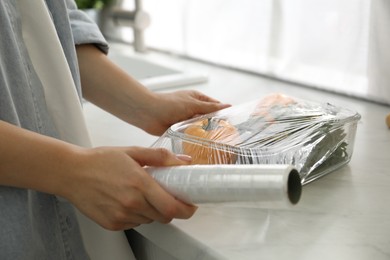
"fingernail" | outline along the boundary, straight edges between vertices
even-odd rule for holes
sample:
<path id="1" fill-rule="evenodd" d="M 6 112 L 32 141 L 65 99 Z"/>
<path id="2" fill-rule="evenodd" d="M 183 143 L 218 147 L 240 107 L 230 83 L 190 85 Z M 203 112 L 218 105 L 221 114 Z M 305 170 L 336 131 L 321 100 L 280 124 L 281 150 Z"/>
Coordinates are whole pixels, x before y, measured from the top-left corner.
<path id="1" fill-rule="evenodd" d="M 192 157 L 188 155 L 182 154 L 177 154 L 176 157 L 180 160 L 187 162 L 191 162 L 192 161 Z"/>
<path id="2" fill-rule="evenodd" d="M 229 104 L 220 103 L 219 106 L 222 110 L 222 108 L 227 108 L 232 106 L 233 105 Z"/>

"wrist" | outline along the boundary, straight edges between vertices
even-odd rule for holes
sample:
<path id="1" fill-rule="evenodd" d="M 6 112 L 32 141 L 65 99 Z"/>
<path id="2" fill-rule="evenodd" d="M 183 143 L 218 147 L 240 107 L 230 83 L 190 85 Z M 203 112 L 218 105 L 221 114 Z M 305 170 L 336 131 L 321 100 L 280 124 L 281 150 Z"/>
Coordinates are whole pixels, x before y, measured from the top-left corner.
<path id="1" fill-rule="evenodd" d="M 64 198 L 71 201 L 74 194 L 78 189 L 82 188 L 83 179 L 82 179 L 85 172 L 85 165 L 88 165 L 87 158 L 88 158 L 87 154 L 89 149 L 71 145 L 64 147 L 58 152 L 58 157 L 61 161 L 57 165 L 58 168 L 48 181 L 46 185 L 50 189 L 47 192 Z"/>
<path id="2" fill-rule="evenodd" d="M 56 139 L 38 134 L 4 122 L 0 122 L 0 185 L 27 189 L 31 189 L 51 194 L 62 195 L 64 186 L 63 183 L 67 181 L 67 175 L 73 168 L 77 159 L 77 155 L 82 148 Z"/>

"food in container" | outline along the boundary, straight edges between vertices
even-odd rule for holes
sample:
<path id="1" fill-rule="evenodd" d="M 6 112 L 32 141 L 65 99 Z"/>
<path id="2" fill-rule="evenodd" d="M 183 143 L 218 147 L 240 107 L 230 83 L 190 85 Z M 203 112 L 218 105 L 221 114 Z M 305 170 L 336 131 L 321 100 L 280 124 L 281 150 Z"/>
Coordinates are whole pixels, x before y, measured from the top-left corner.
<path id="1" fill-rule="evenodd" d="M 293 165 L 299 172 L 302 183 L 306 184 L 348 163 L 351 159 L 357 125 L 361 115 L 354 111 L 328 103 L 320 103 L 296 98 L 277 93 L 268 95 L 263 98 L 178 123 L 170 127 L 152 146 L 166 148 L 176 153 L 184 153 L 193 157 L 193 164 L 285 164 Z"/>

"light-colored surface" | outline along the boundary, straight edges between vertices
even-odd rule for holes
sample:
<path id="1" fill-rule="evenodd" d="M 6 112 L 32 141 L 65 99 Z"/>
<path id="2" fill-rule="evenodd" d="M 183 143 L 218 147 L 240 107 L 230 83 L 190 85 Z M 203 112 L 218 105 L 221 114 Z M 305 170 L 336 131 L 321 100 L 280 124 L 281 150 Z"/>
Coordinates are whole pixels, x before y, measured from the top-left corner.
<path id="1" fill-rule="evenodd" d="M 184 69 L 194 69 L 208 73 L 210 77 L 208 83 L 187 87 L 199 90 L 220 100 L 234 105 L 253 100 L 272 92 L 280 92 L 301 98 L 317 101 L 328 102 L 358 111 L 363 116 L 358 125 L 354 151 L 351 162 L 346 166 L 304 187 L 301 200 L 298 205 L 290 209 L 278 210 L 226 207 L 201 207 L 190 220 L 174 220 L 171 224 L 165 225 L 157 223 L 141 226 L 136 229 L 150 245 L 146 246 L 169 254 L 178 259 L 276 259 L 280 260 L 289 259 L 346 259 L 361 260 L 372 259 L 379 260 L 390 259 L 390 209 L 388 201 L 390 197 L 390 131 L 385 124 L 385 117 L 390 111 L 390 107 L 375 104 L 315 90 L 273 81 L 252 75 L 245 74 L 173 58 L 158 54 L 150 54 L 150 58 L 173 62 Z M 123 122 L 102 111 L 90 104 L 85 104 L 85 111 L 88 125 L 94 145 L 135 145 L 150 146 L 157 138 Z M 158 253 L 151 254 L 158 259 Z"/>
<path id="2" fill-rule="evenodd" d="M 195 71 L 192 71 L 188 69 L 182 71 L 176 64 L 168 64 L 158 60 L 151 59 L 149 54 L 135 53 L 132 48 L 123 44 L 112 44 L 109 56 L 112 60 L 145 86 L 152 90 L 157 90 L 178 87 L 207 82 L 208 78 L 206 74 Z"/>

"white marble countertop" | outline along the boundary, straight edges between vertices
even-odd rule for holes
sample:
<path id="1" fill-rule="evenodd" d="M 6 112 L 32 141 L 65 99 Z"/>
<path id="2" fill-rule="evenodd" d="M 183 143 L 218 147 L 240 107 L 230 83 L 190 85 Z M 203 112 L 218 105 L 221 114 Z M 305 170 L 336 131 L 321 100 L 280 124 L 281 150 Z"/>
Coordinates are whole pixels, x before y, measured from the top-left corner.
<path id="1" fill-rule="evenodd" d="M 280 92 L 300 98 L 316 101 L 325 101 L 355 110 L 363 117 L 359 120 L 352 159 L 348 165 L 304 187 L 302 197 L 299 204 L 290 209 L 271 210 L 265 209 L 225 207 L 200 207 L 194 216 L 188 220 L 175 220 L 167 225 L 156 223 L 141 226 L 135 229 L 144 239 L 173 259 L 302 259 L 365 259 L 390 259 L 390 208 L 388 200 L 390 196 L 390 131 L 385 124 L 385 117 L 390 111 L 389 107 L 317 90 L 274 81 L 256 76 L 157 54 L 148 54 L 147 57 L 171 62 L 183 69 L 193 69 L 209 73 L 209 83 L 186 87 L 201 91 L 220 100 L 234 105 L 253 100 L 272 92 Z M 90 104 L 85 104 L 85 112 L 94 145 L 135 145 L 150 146 L 157 138 L 119 120 Z M 144 252 L 143 257 L 150 259 L 163 259 L 156 254 L 149 254 Z"/>

